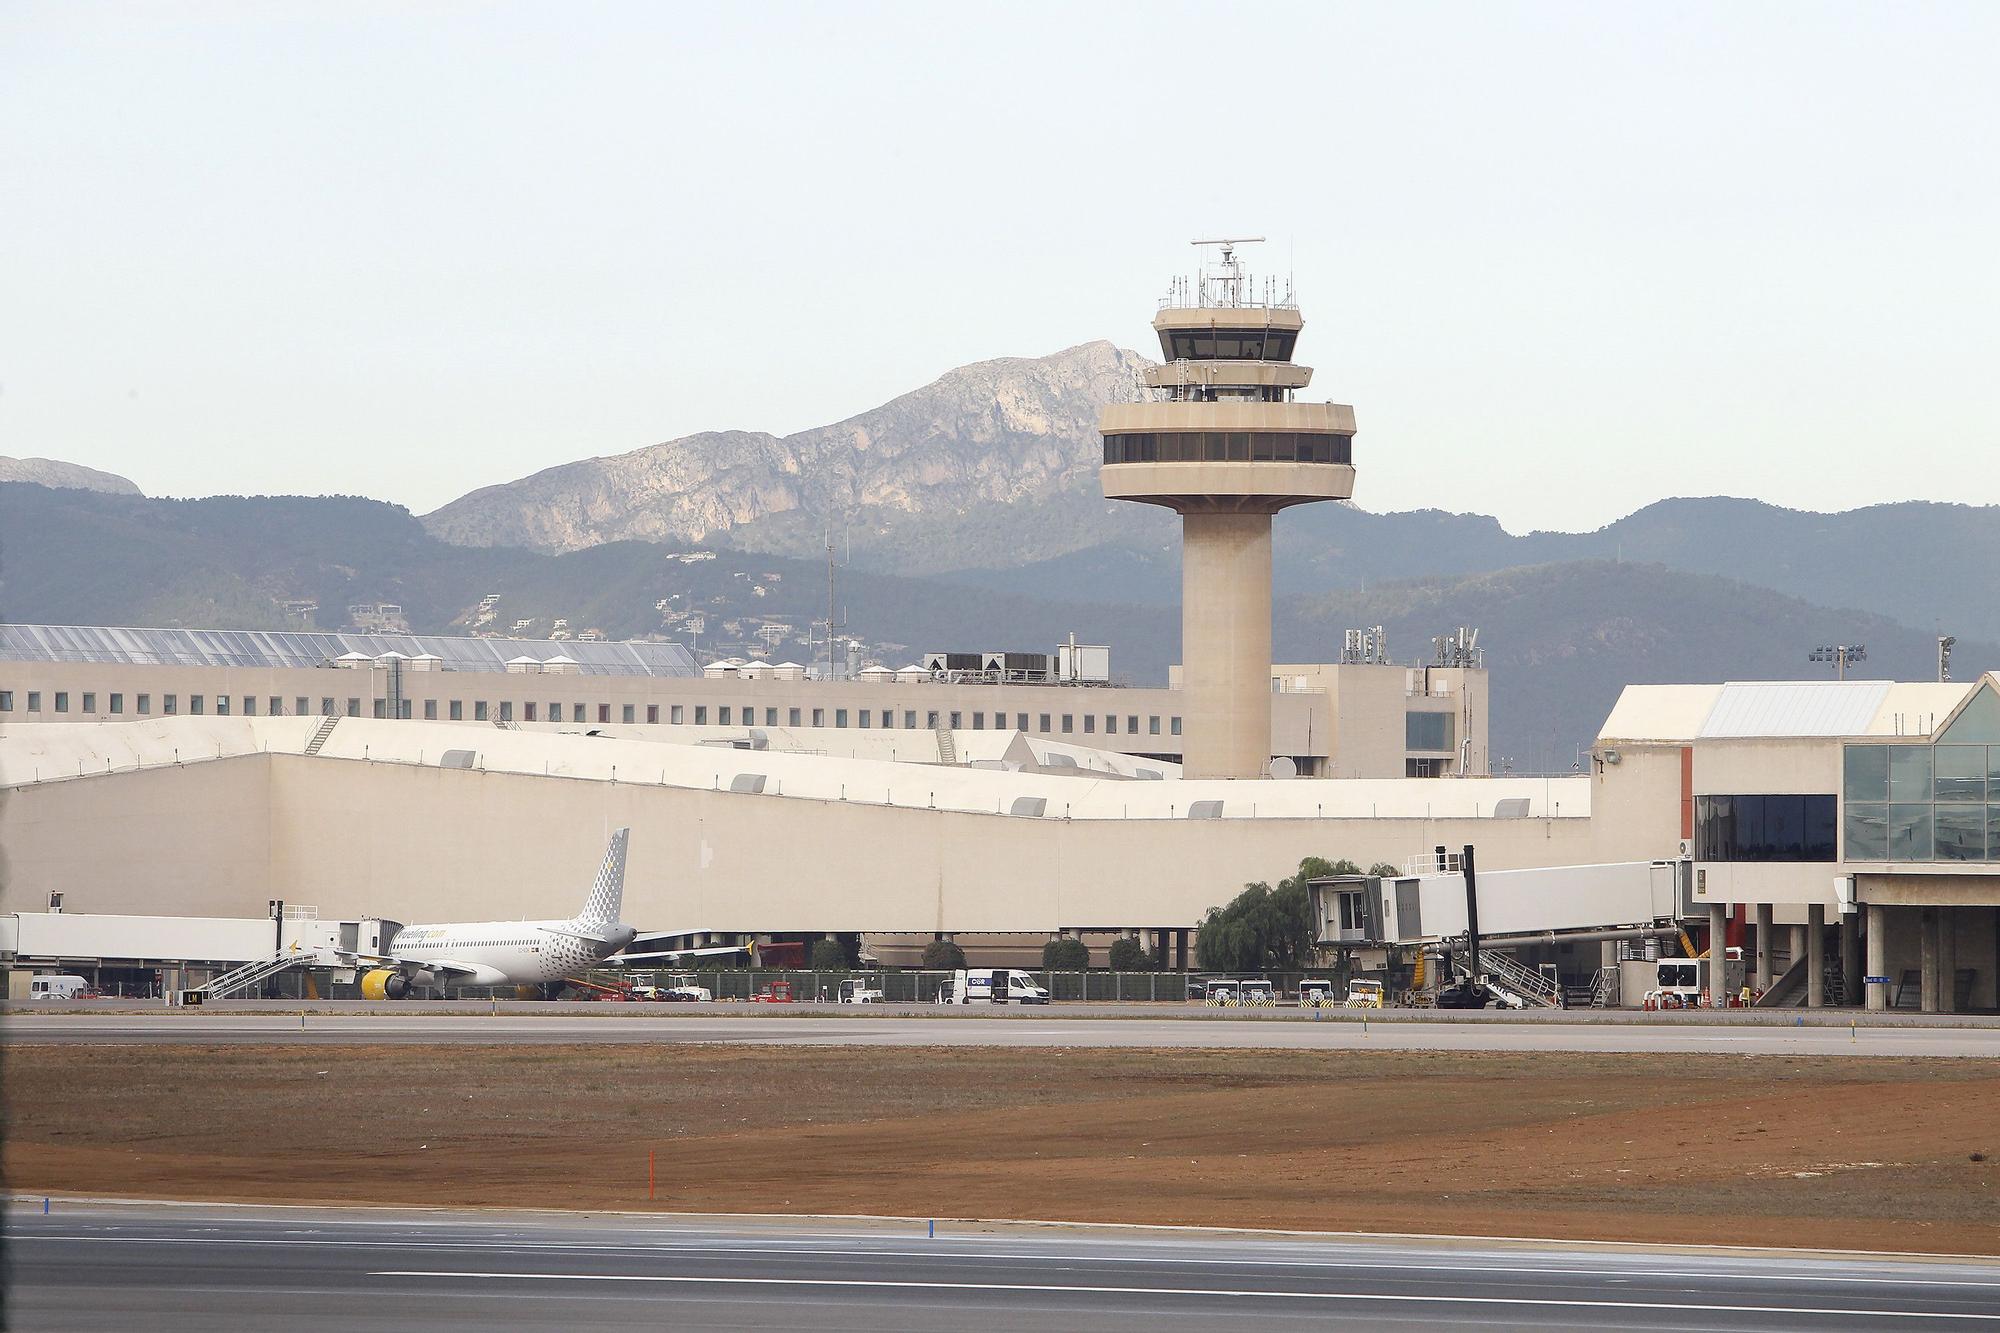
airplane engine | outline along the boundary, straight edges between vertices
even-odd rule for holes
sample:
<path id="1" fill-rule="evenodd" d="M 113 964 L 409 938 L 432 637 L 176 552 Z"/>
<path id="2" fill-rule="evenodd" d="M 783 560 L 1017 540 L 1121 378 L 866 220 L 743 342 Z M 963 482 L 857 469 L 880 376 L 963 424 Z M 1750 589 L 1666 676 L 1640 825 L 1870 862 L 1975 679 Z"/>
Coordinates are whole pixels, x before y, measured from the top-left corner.
<path id="1" fill-rule="evenodd" d="M 398 1000 L 408 997 L 412 983 L 401 971 L 393 969 L 375 969 L 364 974 L 361 979 L 360 989 L 363 998 L 374 1000 Z"/>

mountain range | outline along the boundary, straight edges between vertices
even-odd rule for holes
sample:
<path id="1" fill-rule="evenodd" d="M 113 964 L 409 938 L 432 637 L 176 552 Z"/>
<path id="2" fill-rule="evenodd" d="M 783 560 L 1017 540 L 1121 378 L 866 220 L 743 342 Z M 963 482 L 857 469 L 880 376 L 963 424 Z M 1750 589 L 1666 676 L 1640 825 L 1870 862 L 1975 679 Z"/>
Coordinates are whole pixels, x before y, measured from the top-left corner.
<path id="1" fill-rule="evenodd" d="M 618 637 L 673 636 L 717 652 L 758 648 L 801 659 L 823 652 L 828 534 L 845 550 L 834 617 L 878 658 L 897 665 L 928 649 L 1046 649 L 1066 633 L 1113 645 L 1115 669 L 1135 681 L 1159 681 L 1178 654 L 1178 542 L 1174 516 L 1150 507 L 1105 502 L 1096 486 L 1102 404 L 1134 398 L 1145 357 L 1100 341 L 1039 358 L 1007 358 L 963 367 L 865 414 L 790 436 L 723 430 L 568 464 L 469 494 L 419 519 L 397 505 L 353 497 L 145 498 L 129 480 L 50 459 L 0 460 L 0 613 L 13 620 L 261 627 L 287 624 L 286 604 L 316 603 L 319 624 L 338 624 L 351 604 L 395 602 L 417 631 L 551 633 L 558 620 Z M 1509 533 L 1492 517 L 1431 511 L 1375 514 L 1342 502 L 1294 508 L 1276 521 L 1275 656 L 1287 661 L 1337 656 L 1344 629 L 1382 625 L 1397 660 L 1419 659 L 1433 634 L 1478 625 L 1493 674 L 1493 750 L 1527 768 L 1566 767 L 1626 683 L 1807 677 L 1809 649 L 1830 642 L 1869 644 L 1861 675 L 1929 679 L 1937 634 L 1956 634 L 1960 676 L 2000 663 L 2000 508 L 1901 502 L 1831 515 L 1794 511 L 1748 499 L 1665 499 L 1592 533 Z"/>

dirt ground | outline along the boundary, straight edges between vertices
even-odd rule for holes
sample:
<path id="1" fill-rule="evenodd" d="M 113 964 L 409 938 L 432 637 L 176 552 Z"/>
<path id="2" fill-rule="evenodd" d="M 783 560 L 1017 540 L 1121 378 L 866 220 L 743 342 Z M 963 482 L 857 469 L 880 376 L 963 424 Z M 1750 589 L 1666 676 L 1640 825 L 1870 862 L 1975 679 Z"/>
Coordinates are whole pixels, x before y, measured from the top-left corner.
<path id="1" fill-rule="evenodd" d="M 14 1191 L 186 1198 L 1046 1219 L 2000 1253 L 2000 1072 L 1987 1062 L 1511 1054 L 849 1048 L 752 1050 L 699 1047 L 14 1047 L 5 1059 L 6 1181 Z M 657 1197 L 648 1201 L 648 1152 L 657 1162 Z"/>

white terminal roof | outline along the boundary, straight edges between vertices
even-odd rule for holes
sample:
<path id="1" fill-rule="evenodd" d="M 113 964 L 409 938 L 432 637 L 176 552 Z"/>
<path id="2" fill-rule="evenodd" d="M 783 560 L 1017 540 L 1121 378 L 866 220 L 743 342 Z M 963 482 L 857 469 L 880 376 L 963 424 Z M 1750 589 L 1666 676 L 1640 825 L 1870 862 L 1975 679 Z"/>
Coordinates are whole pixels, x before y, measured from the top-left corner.
<path id="1" fill-rule="evenodd" d="M 1701 740 L 1930 735 L 1980 682 L 1821 681 L 1737 682 L 1706 685 L 1634 685 L 1626 688 L 1601 729 L 1599 743 L 1690 742 Z"/>
<path id="2" fill-rule="evenodd" d="M 1591 778 L 1314 779 L 1289 781 L 1139 780 L 1108 774 L 1013 771 L 1003 767 L 902 762 L 495 728 L 478 725 L 344 717 L 325 738 L 312 762 L 358 761 L 440 767 L 447 751 L 472 754 L 469 765 L 485 772 L 719 793 L 742 800 L 794 799 L 925 808 L 1007 817 L 1094 819 L 1380 819 L 1586 818 L 1592 810 Z M 0 728 L 0 788 L 166 765 L 221 761 L 267 753 L 305 754 L 323 720 L 315 716 L 261 717 L 177 716 L 112 723 L 48 723 Z M 995 745 L 1017 733 L 958 731 L 957 745 Z"/>
<path id="3" fill-rule="evenodd" d="M 500 671 L 511 658 L 541 661 L 554 643 L 538 640 L 396 634 L 143 628 L 10 624 L 0 625 L 0 661 L 102 662 L 147 665 L 286 668 L 317 667 L 336 660 L 377 659 L 389 653 L 441 661 L 449 671 Z M 687 648 L 677 643 L 645 641 L 564 641 L 563 651 L 579 664 L 581 674 L 671 677 L 693 677 L 701 674 Z"/>

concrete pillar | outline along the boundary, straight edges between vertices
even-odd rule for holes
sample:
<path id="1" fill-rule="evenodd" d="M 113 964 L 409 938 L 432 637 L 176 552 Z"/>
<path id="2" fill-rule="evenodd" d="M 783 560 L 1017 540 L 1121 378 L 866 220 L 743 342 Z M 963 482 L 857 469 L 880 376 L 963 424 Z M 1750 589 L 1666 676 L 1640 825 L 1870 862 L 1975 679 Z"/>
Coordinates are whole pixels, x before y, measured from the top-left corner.
<path id="1" fill-rule="evenodd" d="M 1925 1013 L 1938 1012 L 1938 912 L 1934 907 L 1919 908 L 1920 930 L 1920 1010 Z"/>
<path id="2" fill-rule="evenodd" d="M 1824 1007 L 1825 937 L 1825 909 L 1823 905 L 1815 903 L 1808 906 L 1808 923 L 1805 929 L 1805 954 L 1807 962 L 1807 1007 L 1812 1008 Z"/>
<path id="3" fill-rule="evenodd" d="M 1183 774 L 1190 778 L 1258 778 L 1266 775 L 1270 758 L 1271 732 L 1272 515 L 1268 512 L 1188 512 L 1183 515 Z"/>
<path id="4" fill-rule="evenodd" d="M 1933 908 L 1937 923 L 1936 931 L 1938 939 L 1938 964 L 1937 1007 L 1939 1013 L 1951 1013 L 1956 1011 L 1955 979 L 1956 965 L 1956 942 L 1954 912 L 1950 907 Z"/>
<path id="5" fill-rule="evenodd" d="M 1847 1005 L 1860 1005 L 1864 1002 L 1863 987 L 1863 958 L 1860 936 L 1862 909 L 1841 914 L 1839 944 L 1842 974 L 1843 1003 Z"/>
<path id="6" fill-rule="evenodd" d="M 1797 964 L 1807 953 L 1807 926 L 1795 925 L 1788 928 L 1789 934 L 1787 961 L 1787 968 Z"/>
<path id="7" fill-rule="evenodd" d="M 1184 929 L 1175 932 L 1175 966 L 1177 970 L 1187 971 L 1189 963 L 1189 931 Z"/>
<path id="8" fill-rule="evenodd" d="M 1870 904 L 1865 908 L 1867 915 L 1865 977 L 1886 977 L 1887 959 L 1887 909 L 1879 904 Z M 1889 987 L 1885 984 L 1865 984 L 1865 1009 L 1871 1012 L 1886 1011 L 1889 1006 Z"/>
<path id="9" fill-rule="evenodd" d="M 1724 1008 L 1727 1004 L 1726 935 L 1727 931 L 1728 909 L 1725 904 L 1711 903 L 1709 909 L 1709 1005 L 1714 1008 Z"/>
<path id="10" fill-rule="evenodd" d="M 1767 991 L 1771 984 L 1774 935 L 1772 906 L 1767 903 L 1757 905 L 1755 909 L 1755 964 L 1752 984 L 1759 993 Z"/>

